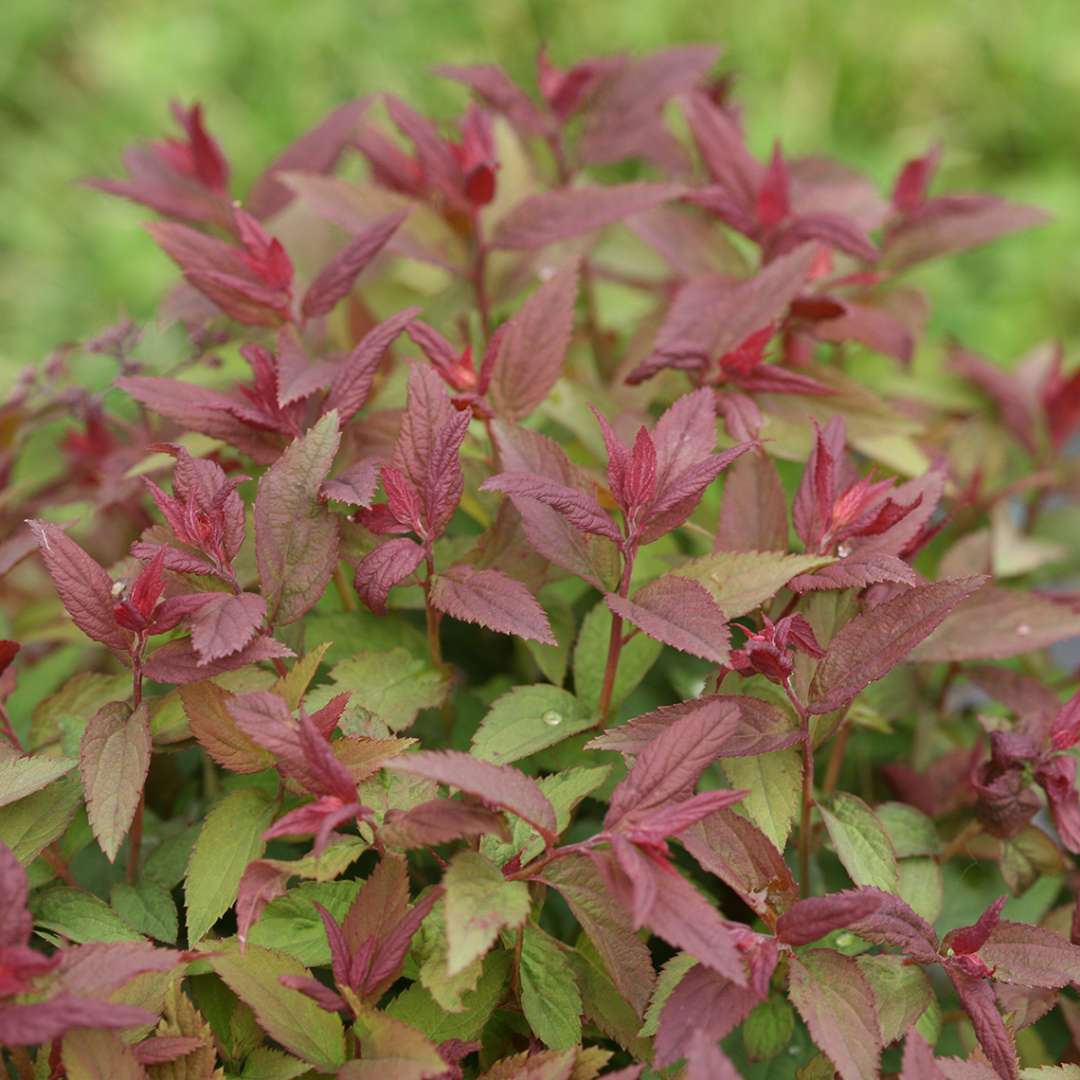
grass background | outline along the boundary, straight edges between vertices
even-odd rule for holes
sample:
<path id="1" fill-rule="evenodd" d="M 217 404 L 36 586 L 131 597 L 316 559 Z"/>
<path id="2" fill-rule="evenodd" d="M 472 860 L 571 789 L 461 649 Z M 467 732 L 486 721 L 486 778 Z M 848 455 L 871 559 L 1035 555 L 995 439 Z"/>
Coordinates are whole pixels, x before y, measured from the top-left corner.
<path id="1" fill-rule="evenodd" d="M 463 90 L 427 74 L 433 63 L 497 60 L 531 85 L 534 51 L 545 41 L 560 64 L 595 52 L 642 51 L 673 43 L 716 40 L 727 47 L 722 67 L 736 72 L 752 145 L 763 156 L 777 137 L 791 154 L 823 151 L 862 169 L 887 189 L 900 163 L 939 139 L 947 150 L 936 190 L 984 189 L 1043 206 L 1056 216 L 1052 225 L 918 271 L 935 300 L 935 326 L 1004 361 L 1046 337 L 1080 340 L 1080 59 L 1080 5 L 1073 0 L 1042 0 L 1025 6 L 997 0 L 909 0 L 903 5 L 864 0 L 716 0 L 588 0 L 258 0 L 6 0 L 0 59 L 0 382 L 62 340 L 89 335 L 125 311 L 137 318 L 148 315 L 174 271 L 138 226 L 148 212 L 77 186 L 82 175 L 117 175 L 124 145 L 167 130 L 169 98 L 204 101 L 210 126 L 232 159 L 239 191 L 284 144 L 344 98 L 388 88 L 437 115 L 452 115 L 464 102 Z"/>

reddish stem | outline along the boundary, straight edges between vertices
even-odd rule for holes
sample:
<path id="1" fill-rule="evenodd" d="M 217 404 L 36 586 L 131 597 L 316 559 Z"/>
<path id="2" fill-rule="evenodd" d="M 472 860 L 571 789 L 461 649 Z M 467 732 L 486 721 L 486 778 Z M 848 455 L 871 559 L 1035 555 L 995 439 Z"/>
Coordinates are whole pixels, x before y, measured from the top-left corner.
<path id="1" fill-rule="evenodd" d="M 482 234 L 481 222 L 478 213 L 473 218 L 473 228 L 474 250 L 471 274 L 476 304 L 479 313 L 485 346 L 491 336 L 490 303 L 486 288 L 486 276 L 488 249 Z"/>
<path id="2" fill-rule="evenodd" d="M 145 791 L 140 796 L 129 834 L 129 848 L 127 868 L 127 880 L 129 884 L 134 885 L 138 882 L 145 803 Z"/>
<path id="3" fill-rule="evenodd" d="M 598 728 L 603 729 L 608 721 L 619 658 L 623 645 L 621 616 L 613 612 L 608 651 L 598 708 Z M 623 598 L 628 595 L 633 566 L 636 553 L 636 545 L 629 544 L 624 554 L 624 566 L 618 594 Z"/>
<path id="4" fill-rule="evenodd" d="M 811 816 L 813 805 L 814 761 L 808 713 L 794 692 L 788 679 L 783 685 L 788 698 L 800 719 L 802 736 L 803 774 L 800 823 L 798 839 L 798 860 L 800 895 L 805 898 L 810 895 L 810 864 Z"/>

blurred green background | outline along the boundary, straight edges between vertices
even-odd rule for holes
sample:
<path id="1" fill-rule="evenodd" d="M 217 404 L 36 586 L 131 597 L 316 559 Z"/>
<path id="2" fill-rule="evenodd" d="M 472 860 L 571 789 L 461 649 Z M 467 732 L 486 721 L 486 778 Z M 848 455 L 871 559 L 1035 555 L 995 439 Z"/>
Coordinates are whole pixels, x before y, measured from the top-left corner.
<path id="1" fill-rule="evenodd" d="M 936 190 L 984 189 L 1040 205 L 1055 214 L 1055 224 L 919 271 L 935 300 L 935 326 L 1004 361 L 1048 336 L 1066 339 L 1075 357 L 1080 329 L 1077 279 L 1080 275 L 1080 2 L 1057 0 L 1020 4 L 991 0 L 756 0 L 587 0 L 259 0 L 6 0 L 0 53 L 0 383 L 63 340 L 92 333 L 125 311 L 137 318 L 149 314 L 174 271 L 138 226 L 148 212 L 77 186 L 79 176 L 117 174 L 124 145 L 169 129 L 169 98 L 204 101 L 210 126 L 232 159 L 240 189 L 283 145 L 344 98 L 389 88 L 439 116 L 453 114 L 465 100 L 463 90 L 427 74 L 433 63 L 497 60 L 531 85 L 534 51 L 545 41 L 560 64 L 597 52 L 642 51 L 673 43 L 716 40 L 727 46 L 722 68 L 735 71 L 753 148 L 763 155 L 778 136 L 790 153 L 825 152 L 862 169 L 887 189 L 900 163 L 940 139 L 947 150 Z"/>

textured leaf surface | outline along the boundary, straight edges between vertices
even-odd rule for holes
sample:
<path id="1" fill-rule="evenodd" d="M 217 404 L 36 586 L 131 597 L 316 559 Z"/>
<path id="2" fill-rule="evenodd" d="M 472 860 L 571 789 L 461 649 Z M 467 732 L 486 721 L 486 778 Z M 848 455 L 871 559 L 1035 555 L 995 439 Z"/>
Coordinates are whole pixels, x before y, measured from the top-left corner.
<path id="1" fill-rule="evenodd" d="M 573 973 L 557 942 L 538 928 L 528 925 L 524 928 L 520 964 L 521 1002 L 523 1011 L 532 1029 L 545 1045 L 554 1050 L 566 1049 L 581 1042 L 581 1023 L 582 1001 Z"/>
<path id="2" fill-rule="evenodd" d="M 802 772 L 802 762 L 799 753 L 792 748 L 750 757 L 731 758 L 724 761 L 724 771 L 733 786 L 750 792 L 739 806 L 779 850 L 783 851 L 798 810 Z"/>
<path id="3" fill-rule="evenodd" d="M 501 633 L 511 634 L 550 645 L 556 644 L 544 610 L 524 585 L 499 571 L 491 569 L 477 569 L 466 564 L 460 564 L 436 576 L 430 588 L 430 600 L 438 610 L 460 620 L 477 624 Z"/>
<path id="4" fill-rule="evenodd" d="M 77 763 L 71 758 L 36 755 L 0 758 L 0 807 L 13 803 L 45 788 L 54 781 L 70 772 Z"/>
<path id="5" fill-rule="evenodd" d="M 88 721 L 80 746 L 80 767 L 90 825 L 107 859 L 113 862 L 127 832 L 142 794 L 151 758 L 151 736 L 146 705 L 134 711 L 125 703 L 116 702 L 105 706 Z"/>
<path id="6" fill-rule="evenodd" d="M 320 599 L 336 566 L 338 554 L 338 521 L 318 499 L 318 489 L 329 473 L 340 442 L 337 414 L 329 413 L 304 436 L 294 442 L 260 480 L 255 505 L 256 556 L 270 623 L 286 624 L 300 618 Z"/>
<path id="7" fill-rule="evenodd" d="M 573 654 L 574 683 L 578 697 L 587 707 L 594 710 L 598 708 L 611 629 L 612 613 L 602 600 L 586 616 L 582 624 Z M 636 635 L 622 649 L 611 697 L 611 708 L 616 708 L 627 698 L 646 675 L 662 651 L 661 643 L 645 635 Z"/>
<path id="8" fill-rule="evenodd" d="M 892 843 L 884 827 L 867 804 L 854 795 L 840 792 L 826 804 L 819 805 L 828 833 L 838 856 L 856 885 L 876 887 L 894 893 L 899 885 L 897 859 Z"/>
<path id="9" fill-rule="evenodd" d="M 527 757 L 591 727 L 596 720 L 571 693 L 549 684 L 539 684 L 532 686 L 519 686 L 497 699 L 483 719 L 472 740 L 472 753 L 480 759 L 503 764 Z"/>
<path id="10" fill-rule="evenodd" d="M 448 946 L 448 974 L 455 975 L 487 952 L 502 929 L 519 927 L 528 916 L 530 903 L 527 884 L 507 881 L 500 870 L 475 852 L 462 851 L 452 859 L 444 876 L 445 896 L 445 912 Z"/>

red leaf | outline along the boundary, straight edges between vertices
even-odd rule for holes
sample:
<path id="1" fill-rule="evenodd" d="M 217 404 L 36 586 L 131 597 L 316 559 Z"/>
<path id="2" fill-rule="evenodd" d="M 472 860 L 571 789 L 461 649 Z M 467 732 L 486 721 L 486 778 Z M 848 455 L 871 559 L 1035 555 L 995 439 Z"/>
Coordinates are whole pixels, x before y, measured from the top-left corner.
<path id="1" fill-rule="evenodd" d="M 1015 1043 L 998 1009 L 993 987 L 990 980 L 971 976 L 947 963 L 945 968 L 957 991 L 961 1004 L 969 1017 L 981 1047 L 991 1065 L 1004 1080 L 1020 1080 Z"/>
<path id="2" fill-rule="evenodd" d="M 916 587 L 859 615 L 840 630 L 831 641 L 825 657 L 818 666 L 810 692 L 809 710 L 815 714 L 825 713 L 847 704 L 864 688 L 884 675 L 907 657 L 909 653 L 944 621 L 947 615 L 963 601 L 977 592 L 987 582 L 985 576 L 938 582 Z"/>
<path id="3" fill-rule="evenodd" d="M 555 511 L 576 529 L 620 542 L 621 536 L 613 521 L 592 496 L 582 491 L 543 477 L 523 472 L 505 472 L 486 480 L 480 489 L 486 491 L 497 491 L 510 495 L 517 506 L 519 499 L 533 500 Z"/>
<path id="4" fill-rule="evenodd" d="M 686 1080 L 739 1080 L 739 1075 L 733 1064 L 721 1048 L 700 1031 L 696 1031 L 691 1038 L 687 1059 Z"/>
<path id="5" fill-rule="evenodd" d="M 358 276 L 383 249 L 409 214 L 403 210 L 391 214 L 365 229 L 335 255 L 320 271 L 304 295 L 301 310 L 304 317 L 309 318 L 328 314 L 352 289 Z"/>
<path id="6" fill-rule="evenodd" d="M 65 608 L 77 626 L 89 637 L 124 655 L 128 653 L 131 637 L 117 624 L 114 614 L 113 582 L 103 568 L 59 527 L 44 521 L 33 520 L 28 522 L 37 540 L 42 558 Z"/>
<path id="7" fill-rule="evenodd" d="M 289 873 L 263 860 L 256 860 L 248 864 L 239 883 L 236 902 L 237 935 L 241 944 L 245 943 L 250 928 L 260 917 L 266 906 L 276 898 L 285 895 Z"/>
<path id="8" fill-rule="evenodd" d="M 424 559 L 424 549 L 408 537 L 391 539 L 368 553 L 357 566 L 354 581 L 355 588 L 361 600 L 373 611 L 379 614 L 385 613 L 387 600 L 390 590 L 414 572 Z"/>
<path id="9" fill-rule="evenodd" d="M 389 810 L 378 833 L 383 844 L 406 849 L 428 847 L 458 839 L 465 839 L 488 834 L 508 840 L 509 836 L 503 816 L 485 808 L 456 800 L 435 799 L 403 811 Z"/>
<path id="10" fill-rule="evenodd" d="M 680 835 L 686 830 L 711 814 L 742 800 L 749 792 L 745 790 L 709 790 L 692 796 L 684 800 L 662 805 L 645 813 L 639 817 L 635 815 L 634 823 L 626 830 L 635 843 L 657 845 L 671 837 Z"/>
<path id="11" fill-rule="evenodd" d="M 236 653 L 248 645 L 261 625 L 266 613 L 266 602 L 261 596 L 251 593 L 230 594 L 218 593 L 200 606 L 191 618 L 192 646 L 203 661 L 208 662 Z"/>
<path id="12" fill-rule="evenodd" d="M 839 214 L 819 213 L 798 216 L 771 236 L 765 248 L 766 259 L 770 260 L 809 242 L 817 241 L 867 262 L 873 262 L 878 259 L 879 253 L 860 226 L 851 219 Z"/>
<path id="13" fill-rule="evenodd" d="M 429 600 L 436 609 L 459 620 L 478 624 L 492 630 L 552 645 L 557 644 L 543 609 L 523 584 L 494 569 L 477 569 L 467 564 L 459 564 L 436 576 L 430 587 Z"/>
<path id="14" fill-rule="evenodd" d="M 544 400 L 561 373 L 566 352 L 571 339 L 578 282 L 578 262 L 572 259 L 533 293 L 503 327 L 489 392 L 497 414 L 513 421 L 523 420 Z"/>
<path id="15" fill-rule="evenodd" d="M 680 197 L 686 191 L 680 184 L 640 182 L 602 187 L 593 186 L 559 189 L 530 196 L 520 203 L 499 223 L 493 242 L 496 247 L 520 250 L 534 250 L 612 225 L 628 217 Z"/>
<path id="16" fill-rule="evenodd" d="M 908 1030 L 905 1039 L 904 1052 L 900 1080 L 947 1080 L 946 1075 L 937 1064 L 931 1047 L 917 1029 L 913 1027 Z"/>
<path id="17" fill-rule="evenodd" d="M 775 466 L 771 459 L 762 452 L 743 455 L 732 466 L 725 478 L 720 514 L 713 546 L 713 551 L 785 551 L 788 546 L 788 527 L 786 497 Z"/>
<path id="18" fill-rule="evenodd" d="M 260 176 L 253 185 L 247 199 L 247 210 L 255 217 L 265 219 L 283 209 L 294 197 L 294 193 L 277 178 L 279 174 L 300 170 L 308 174 L 330 172 L 355 135 L 359 120 L 369 105 L 368 99 L 358 99 L 339 106 L 330 113 L 315 127 L 302 135 L 287 147 Z"/>
<path id="19" fill-rule="evenodd" d="M 735 719 L 736 709 L 732 704 L 715 708 L 697 709 L 677 719 L 642 750 L 629 774 L 614 790 L 604 822 L 605 829 L 627 829 L 650 811 L 691 795 L 703 771 L 717 758 Z"/>
<path id="20" fill-rule="evenodd" d="M 1034 394 L 1030 393 L 1016 376 L 969 350 L 954 345 L 949 351 L 949 366 L 961 376 L 973 383 L 997 405 L 1004 423 L 1029 451 L 1034 453 L 1036 449 L 1037 404 Z"/>
<path id="21" fill-rule="evenodd" d="M 413 307 L 402 310 L 376 326 L 361 339 L 340 369 L 331 386 L 323 408 L 324 413 L 334 410 L 338 413 L 339 422 L 343 425 L 364 405 L 370 392 L 376 372 L 387 350 L 393 342 L 419 313 L 421 309 Z"/>
<path id="22" fill-rule="evenodd" d="M 761 185 L 765 169 L 748 151 L 741 131 L 731 116 L 703 92 L 690 94 L 687 101 L 687 114 L 693 136 L 699 152 L 713 180 L 725 195 L 732 206 L 740 208 L 752 226 L 751 210 Z"/>
<path id="23" fill-rule="evenodd" d="M 530 824 L 547 839 L 555 836 L 558 832 L 554 810 L 534 780 L 512 767 L 484 762 L 458 751 L 422 751 L 400 757 L 386 764 L 386 768 L 411 775 L 420 776 L 455 787 L 479 798 L 488 804 L 509 810 Z"/>
<path id="24" fill-rule="evenodd" d="M 148 678 L 158 682 L 180 685 L 205 679 L 261 661 L 286 658 L 295 655 L 290 648 L 267 636 L 258 636 L 240 652 L 205 664 L 194 650 L 188 638 L 168 642 L 153 653 L 144 664 L 143 672 Z"/>
<path id="25" fill-rule="evenodd" d="M 551 128 L 551 122 L 532 101 L 525 92 L 516 85 L 502 68 L 493 64 L 476 64 L 464 66 L 443 65 L 433 68 L 435 73 L 469 87 L 481 99 L 493 109 L 505 115 L 518 131 L 524 135 L 543 134 Z"/>
<path id="26" fill-rule="evenodd" d="M 729 631 L 722 612 L 705 588 L 687 578 L 669 575 L 661 577 L 641 589 L 630 600 L 608 592 L 605 599 L 610 609 L 654 638 L 672 647 L 717 664 L 725 664 L 729 657 Z"/>
<path id="27" fill-rule="evenodd" d="M 0 842 L 0 949 L 25 945 L 31 935 L 32 919 L 27 909 L 28 881 L 25 870 L 8 847 Z"/>
<path id="28" fill-rule="evenodd" d="M 878 1064 L 881 1051 L 881 1038 L 873 990 L 854 959 L 831 950 L 819 949 L 790 958 L 788 995 L 806 1023 L 815 1044 L 825 1052 L 843 1080 L 867 1080 L 878 1075 Z"/>
<path id="29" fill-rule="evenodd" d="M 892 207 L 898 212 L 904 214 L 911 213 L 917 210 L 925 203 L 929 185 L 937 168 L 941 153 L 941 146 L 933 146 L 926 154 L 906 162 L 898 176 L 892 194 Z"/>
<path id="30" fill-rule="evenodd" d="M 973 925 L 954 929 L 947 934 L 942 943 L 944 947 L 958 954 L 973 954 L 978 952 L 986 942 L 999 923 L 1001 910 L 1009 897 L 1002 895 L 987 908 Z"/>

